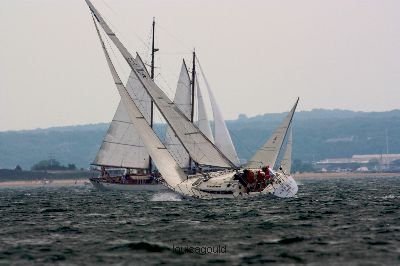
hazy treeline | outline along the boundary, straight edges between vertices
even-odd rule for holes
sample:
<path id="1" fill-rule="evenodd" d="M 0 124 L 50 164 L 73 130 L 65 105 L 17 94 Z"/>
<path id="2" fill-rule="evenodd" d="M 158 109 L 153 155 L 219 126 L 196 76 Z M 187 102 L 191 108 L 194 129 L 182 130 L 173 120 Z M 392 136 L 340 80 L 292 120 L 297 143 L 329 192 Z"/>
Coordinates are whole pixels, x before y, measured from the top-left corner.
<path id="1" fill-rule="evenodd" d="M 312 111 L 296 113 L 293 128 L 293 159 L 299 159 L 304 162 L 319 160 L 327 158 L 348 157 L 357 154 L 386 153 L 387 146 L 390 153 L 400 153 L 400 124 L 400 110 L 385 112 L 357 112 L 338 110 L 314 110 Z M 0 168 L 15 168 L 18 164 L 24 169 L 29 169 L 35 164 L 42 160 L 55 159 L 64 165 L 75 164 L 77 168 L 87 168 L 94 158 L 109 125 L 105 124 L 85 125 L 33 130 L 0 132 Z M 271 134 L 274 129 L 284 118 L 285 114 L 267 114 L 249 118 L 243 115 L 238 119 L 227 122 L 233 140 L 241 159 L 249 159 L 256 149 L 262 145 Z"/>

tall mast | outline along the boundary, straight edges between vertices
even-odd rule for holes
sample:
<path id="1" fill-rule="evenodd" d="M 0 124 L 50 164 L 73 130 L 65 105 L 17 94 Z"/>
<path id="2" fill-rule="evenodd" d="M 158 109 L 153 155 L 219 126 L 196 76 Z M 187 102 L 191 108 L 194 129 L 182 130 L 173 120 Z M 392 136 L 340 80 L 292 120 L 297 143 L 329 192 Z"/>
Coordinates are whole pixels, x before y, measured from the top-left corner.
<path id="1" fill-rule="evenodd" d="M 158 51 L 158 49 L 155 49 L 155 21 L 155 17 L 153 17 L 152 30 L 152 44 L 151 61 L 151 79 L 154 80 L 154 56 L 156 51 Z"/>
<path id="2" fill-rule="evenodd" d="M 195 49 L 193 52 L 193 58 L 192 75 L 191 88 L 192 90 L 191 94 L 192 98 L 191 103 L 192 103 L 191 116 L 191 121 L 193 124 L 194 120 L 194 112 L 195 90 L 195 83 L 196 69 L 195 60 L 196 56 L 195 53 Z"/>
<path id="3" fill-rule="evenodd" d="M 195 97 L 195 83 L 196 69 L 195 60 L 196 56 L 195 54 L 195 50 L 193 50 L 193 55 L 192 72 L 191 89 L 191 118 L 190 120 L 193 124 L 194 120 L 194 115 Z M 192 159 L 193 158 L 189 157 L 189 168 L 191 168 L 192 164 Z"/>
<path id="4" fill-rule="evenodd" d="M 151 60 L 151 79 L 154 80 L 154 70 L 155 52 L 156 52 L 160 49 L 156 49 L 155 46 L 155 17 L 153 17 L 152 30 L 152 41 Z M 152 100 L 151 102 L 150 109 L 150 125 L 152 129 L 153 127 L 153 109 L 154 111 L 153 104 L 154 104 Z M 150 157 L 149 162 L 149 171 L 151 174 L 152 166 L 152 161 Z"/>

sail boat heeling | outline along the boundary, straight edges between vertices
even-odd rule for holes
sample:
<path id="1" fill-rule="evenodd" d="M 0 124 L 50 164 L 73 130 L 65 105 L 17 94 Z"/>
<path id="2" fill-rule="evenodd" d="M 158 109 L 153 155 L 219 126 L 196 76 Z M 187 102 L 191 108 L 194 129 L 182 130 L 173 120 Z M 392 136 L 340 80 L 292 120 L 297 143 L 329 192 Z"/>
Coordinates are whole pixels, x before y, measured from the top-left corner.
<path id="1" fill-rule="evenodd" d="M 107 35 L 113 42 L 144 87 L 154 103 L 166 121 L 174 131 L 175 134 L 181 142 L 193 160 L 199 164 L 216 166 L 230 168 L 236 166 L 232 162 L 213 145 L 200 131 L 197 127 L 182 114 L 178 108 L 158 86 L 154 82 L 132 56 L 109 27 L 89 0 L 85 0 L 96 19 Z"/>
<path id="2" fill-rule="evenodd" d="M 129 53 L 110 29 L 90 2 L 86 0 L 92 12 L 96 29 L 114 81 L 130 119 L 136 127 L 146 149 L 152 158 L 166 183 L 170 188 L 184 196 L 196 197 L 204 199 L 223 198 L 252 197 L 263 195 L 274 195 L 280 197 L 291 197 L 297 193 L 297 185 L 290 176 L 275 172 L 271 169 L 256 169 L 256 171 L 244 169 L 218 171 L 205 174 L 201 173 L 196 175 L 187 176 L 171 155 L 150 126 L 126 88 L 122 83 L 112 63 L 99 30 L 97 22 L 101 25 L 108 37 L 112 40 L 126 60 L 136 76 L 164 117 L 169 125 L 190 155 L 198 163 L 202 163 L 213 166 L 235 167 L 233 163 L 212 144 L 210 140 L 205 137 L 184 115 L 175 104 L 171 102 L 168 98 L 154 83 L 136 61 Z M 257 173 L 257 182 L 250 183 L 249 177 Z M 212 163 L 203 163 L 217 160 Z M 268 175 L 268 179 L 263 178 Z"/>

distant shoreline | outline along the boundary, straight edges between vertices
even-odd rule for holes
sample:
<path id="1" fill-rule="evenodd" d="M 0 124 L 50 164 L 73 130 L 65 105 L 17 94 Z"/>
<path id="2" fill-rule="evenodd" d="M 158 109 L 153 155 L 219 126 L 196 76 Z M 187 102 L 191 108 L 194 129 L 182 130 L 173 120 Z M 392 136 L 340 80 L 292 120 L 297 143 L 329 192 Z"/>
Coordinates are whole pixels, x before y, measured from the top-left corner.
<path id="1" fill-rule="evenodd" d="M 89 179 L 80 177 L 81 178 L 46 179 L 24 180 L 18 180 L 12 181 L 8 180 L 4 181 L 0 181 L 0 188 L 25 187 L 63 187 L 91 185 Z M 295 180 L 301 181 L 302 180 L 324 180 L 340 178 L 352 178 L 375 177 L 400 177 L 400 173 L 384 173 L 386 172 L 368 173 L 349 172 L 341 173 L 303 173 L 293 174 Z"/>
<path id="2" fill-rule="evenodd" d="M 342 178 L 353 178 L 372 177 L 400 177 L 400 173 L 386 172 L 366 172 L 368 173 L 360 172 L 333 172 L 321 173 L 310 172 L 306 173 L 301 173 L 293 174 L 294 178 L 297 180 L 304 180 L 321 179 Z"/>
<path id="3" fill-rule="evenodd" d="M 23 180 L 15 181 L 0 181 L 0 188 L 26 187 L 56 187 L 75 186 L 92 185 L 89 183 L 89 179 L 55 179 L 53 180 L 39 180 L 21 181 Z"/>

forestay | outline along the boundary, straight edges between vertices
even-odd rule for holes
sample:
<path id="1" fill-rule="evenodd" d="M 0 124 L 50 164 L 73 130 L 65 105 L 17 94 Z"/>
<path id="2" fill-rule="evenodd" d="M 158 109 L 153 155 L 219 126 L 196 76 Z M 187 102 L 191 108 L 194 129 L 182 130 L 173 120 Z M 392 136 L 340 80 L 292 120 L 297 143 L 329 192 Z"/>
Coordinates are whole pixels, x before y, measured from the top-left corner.
<path id="1" fill-rule="evenodd" d="M 298 98 L 295 104 L 282 123 L 274 132 L 273 134 L 261 148 L 260 148 L 246 165 L 247 168 L 260 168 L 267 165 L 271 167 L 274 167 L 283 143 L 287 134 L 287 133 L 292 121 L 294 113 L 296 109 L 299 100 Z"/>
<path id="2" fill-rule="evenodd" d="M 223 154 L 201 133 L 199 129 L 186 118 L 179 109 L 155 83 L 152 81 L 147 72 L 132 56 L 119 40 L 103 19 L 89 0 L 85 0 L 97 20 L 107 35 L 113 42 L 125 59 L 146 90 L 156 106 L 183 145 L 190 155 L 193 160 L 200 164 L 224 167 L 235 167 L 235 165 Z M 157 165 L 158 169 L 161 166 Z"/>

